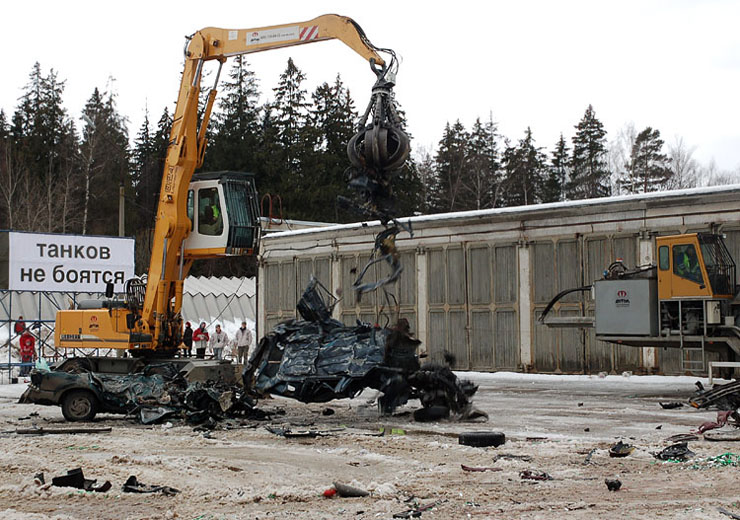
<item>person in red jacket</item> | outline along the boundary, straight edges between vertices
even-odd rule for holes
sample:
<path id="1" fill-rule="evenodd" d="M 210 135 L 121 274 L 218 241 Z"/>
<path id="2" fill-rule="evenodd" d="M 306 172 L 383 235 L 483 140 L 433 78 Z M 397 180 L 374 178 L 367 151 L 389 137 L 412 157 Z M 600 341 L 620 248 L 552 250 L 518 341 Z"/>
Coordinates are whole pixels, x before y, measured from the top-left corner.
<path id="1" fill-rule="evenodd" d="M 19 342 L 19 346 L 21 361 L 23 363 L 32 363 L 35 359 L 35 338 L 30 332 L 26 331 L 21 336 Z M 30 371 L 30 366 L 21 366 L 20 375 L 23 376 L 27 375 Z"/>
<path id="2" fill-rule="evenodd" d="M 23 316 L 19 316 L 17 321 L 15 322 L 14 327 L 14 331 L 16 335 L 20 335 L 25 331 L 26 327 L 25 323 L 23 320 Z"/>
<path id="3" fill-rule="evenodd" d="M 206 348 L 208 344 L 209 340 L 209 334 L 206 329 L 206 322 L 201 322 L 200 326 L 194 331 L 192 338 L 193 342 L 196 346 L 196 358 L 204 359 L 205 355 Z"/>

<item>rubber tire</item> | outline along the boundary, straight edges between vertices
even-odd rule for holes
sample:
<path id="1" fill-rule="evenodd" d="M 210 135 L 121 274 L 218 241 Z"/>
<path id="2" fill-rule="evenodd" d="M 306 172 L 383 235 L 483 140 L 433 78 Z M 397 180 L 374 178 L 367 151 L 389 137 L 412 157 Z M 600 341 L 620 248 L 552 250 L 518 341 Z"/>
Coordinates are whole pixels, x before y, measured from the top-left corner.
<path id="1" fill-rule="evenodd" d="M 67 421 L 73 422 L 92 421 L 97 413 L 98 409 L 98 401 L 94 394 L 88 391 L 82 390 L 75 390 L 66 394 L 63 398 L 61 405 L 63 415 Z"/>
<path id="2" fill-rule="evenodd" d="M 480 432 L 466 432 L 459 434 L 459 444 L 468 446 L 479 447 L 499 446 L 505 444 L 505 434 L 501 432 L 478 431 Z"/>

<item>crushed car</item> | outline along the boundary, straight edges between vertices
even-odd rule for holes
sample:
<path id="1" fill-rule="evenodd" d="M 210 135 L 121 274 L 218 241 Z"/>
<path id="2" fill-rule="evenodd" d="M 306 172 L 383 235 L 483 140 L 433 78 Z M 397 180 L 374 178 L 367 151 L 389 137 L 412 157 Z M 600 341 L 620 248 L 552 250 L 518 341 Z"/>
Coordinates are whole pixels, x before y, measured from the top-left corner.
<path id="1" fill-rule="evenodd" d="M 233 367 L 228 362 L 206 361 L 178 363 L 170 362 L 151 364 L 132 363 L 133 373 L 96 372 L 88 370 L 103 368 L 78 359 L 61 365 L 52 370 L 32 370 L 30 377 L 30 383 L 18 402 L 48 405 L 60 405 L 65 418 L 69 421 L 90 421 L 99 413 L 128 414 L 143 424 L 151 424 L 169 418 L 181 418 L 195 424 L 217 421 L 227 417 L 251 417 L 259 414 L 254 401 L 241 386 L 234 384 Z"/>
<path id="2" fill-rule="evenodd" d="M 447 364 L 429 363 L 421 365 L 416 351 L 420 341 L 413 337 L 407 320 L 401 318 L 390 328 L 359 322 L 353 326 L 348 326 L 330 317 L 336 301 L 313 276 L 296 307 L 302 319 L 292 319 L 278 325 L 260 340 L 243 373 L 244 384 L 259 394 L 273 394 L 291 398 L 307 403 L 354 397 L 366 388 L 376 389 L 382 394 L 378 400 L 379 410 L 388 415 L 411 399 L 419 399 L 423 407 L 414 413 L 415 420 L 421 421 L 452 417 L 463 419 L 485 417 L 484 413 L 474 409 L 471 401 L 478 385 L 459 379 L 450 368 L 450 357 Z"/>

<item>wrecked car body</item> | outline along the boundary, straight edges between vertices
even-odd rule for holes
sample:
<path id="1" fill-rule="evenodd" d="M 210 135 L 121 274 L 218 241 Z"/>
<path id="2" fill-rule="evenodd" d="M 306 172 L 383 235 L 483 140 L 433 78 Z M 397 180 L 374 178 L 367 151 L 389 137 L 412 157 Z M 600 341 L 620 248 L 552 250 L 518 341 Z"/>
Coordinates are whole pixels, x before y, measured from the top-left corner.
<path id="1" fill-rule="evenodd" d="M 233 375 L 233 368 L 228 362 L 214 362 L 186 363 L 163 363 L 144 366 L 139 372 L 126 374 L 87 372 L 68 372 L 60 370 L 32 370 L 29 386 L 18 402 L 61 406 L 64 417 L 69 421 L 90 421 L 99 413 L 130 414 L 143 424 L 155 423 L 170 417 L 180 417 L 196 425 L 211 420 L 219 420 L 226 416 L 234 416 L 248 414 L 254 411 L 254 402 L 241 387 L 227 382 L 228 378 L 204 381 L 191 380 L 197 376 L 218 374 L 225 369 Z"/>
<path id="2" fill-rule="evenodd" d="M 261 340 L 243 374 L 245 386 L 250 386 L 259 394 L 272 394 L 293 398 L 306 403 L 353 397 L 366 388 L 378 389 L 382 394 L 378 401 L 380 411 L 389 414 L 413 398 L 419 398 L 426 413 L 419 414 L 418 420 L 431 420 L 455 415 L 462 418 L 479 417 L 485 415 L 472 409 L 470 400 L 477 389 L 475 384 L 460 381 L 448 366 L 432 363 L 421 366 L 416 352 L 419 341 L 410 334 L 408 320 L 401 319 L 390 329 L 359 322 L 353 326 L 348 326 L 330 317 L 333 307 L 325 299 L 332 298 L 313 277 L 297 305 L 301 319 L 294 319 L 279 324 Z"/>

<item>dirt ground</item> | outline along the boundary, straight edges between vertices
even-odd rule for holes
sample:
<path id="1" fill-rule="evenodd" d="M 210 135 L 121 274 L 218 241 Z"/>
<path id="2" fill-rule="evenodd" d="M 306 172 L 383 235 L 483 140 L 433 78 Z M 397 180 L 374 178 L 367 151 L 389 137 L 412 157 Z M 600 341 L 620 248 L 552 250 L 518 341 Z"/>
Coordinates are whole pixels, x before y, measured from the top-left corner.
<path id="1" fill-rule="evenodd" d="M 716 418 L 716 412 L 683 408 L 663 410 L 659 401 L 685 400 L 693 391 L 693 378 L 647 377 L 528 376 L 509 374 L 460 374 L 479 383 L 476 405 L 491 415 L 488 423 L 414 423 L 410 413 L 419 403 L 411 403 L 392 417 L 379 417 L 370 391 L 355 399 L 307 406 L 284 398 L 261 401 L 261 409 L 286 412 L 266 422 L 249 422 L 237 429 L 210 432 L 211 439 L 185 425 L 140 426 L 124 418 L 110 415 L 100 416 L 91 427 L 113 427 L 110 434 L 29 436 L 14 434 L 15 428 L 65 426 L 59 408 L 16 404 L 22 385 L 0 386 L 0 475 L 0 518 L 7 519 L 259 519 L 388 519 L 417 505 L 436 504 L 422 513 L 421 518 L 453 519 L 470 518 L 686 518 L 727 519 L 717 511 L 719 506 L 740 514 L 737 467 L 712 465 L 705 459 L 728 452 L 740 453 L 740 442 L 690 442 L 695 458 L 685 463 L 659 462 L 650 454 L 667 446 L 665 439 Z M 112 481 L 113 488 L 105 494 L 67 488 L 40 489 L 33 482 L 35 473 L 43 472 L 47 480 L 81 466 L 87 478 Z M 458 445 L 458 432 L 492 430 L 506 433 L 506 444 L 497 448 L 477 448 Z M 132 474 L 145 484 L 167 485 L 182 491 L 176 496 L 121 493 L 121 485 Z M 371 491 L 365 498 L 325 498 L 322 494 L 335 480 Z M 266 431 L 265 425 L 325 430 L 325 436 L 289 440 Z M 637 447 L 627 458 L 609 458 L 608 447 L 620 439 Z M 547 481 L 522 480 L 520 471 L 545 471 L 554 479 Z M 608 492 L 604 478 L 619 478 L 624 484 L 619 492 Z M 500 471 L 464 472 L 460 466 L 495 467 Z M 394 433 L 375 436 L 383 426 Z M 327 407 L 336 412 L 332 415 L 321 414 Z M 529 461 L 506 455 L 532 457 Z M 593 449 L 589 464 L 583 462 Z"/>

